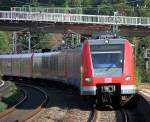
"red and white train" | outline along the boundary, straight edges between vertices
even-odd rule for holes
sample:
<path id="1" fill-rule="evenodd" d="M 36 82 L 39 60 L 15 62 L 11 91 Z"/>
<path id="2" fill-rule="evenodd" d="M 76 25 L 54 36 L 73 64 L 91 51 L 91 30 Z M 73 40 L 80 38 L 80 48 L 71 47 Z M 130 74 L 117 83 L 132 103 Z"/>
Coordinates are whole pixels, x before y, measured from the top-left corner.
<path id="1" fill-rule="evenodd" d="M 27 54 L 0 55 L 0 71 L 3 76 L 19 77 L 30 78 L 51 79 L 57 81 L 76 86 L 80 90 L 80 94 L 86 96 L 88 95 L 93 96 L 98 96 L 99 99 L 103 101 L 108 96 L 114 96 L 120 100 L 121 96 L 130 96 L 136 94 L 136 86 L 134 70 L 134 58 L 132 44 L 128 40 L 124 39 L 94 39 L 92 40 L 85 40 L 81 49 L 80 47 L 73 49 L 67 49 L 56 52 L 37 53 Z"/>

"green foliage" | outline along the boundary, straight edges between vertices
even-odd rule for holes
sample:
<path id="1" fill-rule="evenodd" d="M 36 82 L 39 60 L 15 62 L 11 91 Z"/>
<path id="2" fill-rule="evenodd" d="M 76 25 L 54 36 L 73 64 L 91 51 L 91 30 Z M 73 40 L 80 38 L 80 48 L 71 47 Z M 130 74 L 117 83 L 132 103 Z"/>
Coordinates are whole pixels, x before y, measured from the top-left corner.
<path id="1" fill-rule="evenodd" d="M 135 54 L 136 64 L 135 62 L 136 70 L 136 78 L 138 82 L 150 82 L 150 74 L 149 76 L 150 72 L 150 60 L 149 59 L 145 59 L 144 57 L 145 49 L 146 49 L 150 48 L 150 37 L 141 38 L 135 37 L 131 39 L 133 44 L 135 45 Z M 149 63 L 149 69 L 146 69 L 146 61 L 148 61 Z"/>
<path id="2" fill-rule="evenodd" d="M 15 84 L 12 83 L 10 86 L 11 87 L 8 87 L 4 92 L 3 90 L 0 94 L 1 98 L 0 103 L 0 112 L 3 112 L 4 111 L 9 107 L 15 104 L 19 101 L 20 101 L 21 96 L 22 98 L 22 93 L 19 91 L 15 85 Z"/>
<path id="3" fill-rule="evenodd" d="M 3 102 L 0 102 L 0 112 L 2 112 L 7 109 L 8 105 Z"/>
<path id="4" fill-rule="evenodd" d="M 68 0 L 68 2 L 69 6 L 73 7 L 77 7 L 81 6 L 81 0 Z"/>
<path id="5" fill-rule="evenodd" d="M 22 93 L 18 90 L 16 90 L 11 92 L 10 91 L 9 95 L 3 97 L 2 102 L 3 102 L 8 105 L 11 106 L 15 104 L 19 101 L 21 94 Z"/>
<path id="6" fill-rule="evenodd" d="M 112 15 L 114 11 L 118 11 L 119 13 L 123 15 L 136 16 L 150 16 L 150 0 L 132 0 L 134 1 L 126 0 L 90 0 L 2 0 L 0 3 L 0 9 L 3 10 L 10 10 L 10 8 L 14 6 L 19 7 L 21 7 L 25 5 L 29 5 L 33 7 L 43 7 L 41 6 L 48 7 L 85 7 L 90 7 L 94 8 L 89 11 L 88 12 L 88 14 L 92 14 L 94 13 L 97 14 L 97 12 L 95 13 L 95 9 L 97 9 L 97 6 L 100 12 L 99 13 L 105 14 Z M 85 11 L 86 13 L 87 13 L 87 11 Z"/>
<path id="7" fill-rule="evenodd" d="M 51 48 L 51 37 L 52 37 L 51 33 L 38 33 L 37 36 L 38 43 L 36 43 L 36 45 L 31 46 L 35 48 L 32 49 L 46 49 Z"/>
<path id="8" fill-rule="evenodd" d="M 82 2 L 82 6 L 91 7 L 95 4 L 93 1 L 94 0 L 85 0 Z"/>
<path id="9" fill-rule="evenodd" d="M 113 15 L 114 13 L 114 8 L 110 5 L 103 4 L 103 5 L 98 6 L 99 10 L 99 13 L 102 15 L 106 14 L 107 15 Z"/>
<path id="10" fill-rule="evenodd" d="M 137 86 L 140 82 L 141 84 L 142 78 L 140 74 L 140 70 L 138 66 L 136 66 L 135 69 L 136 80 Z"/>
<path id="11" fill-rule="evenodd" d="M 50 49 L 51 47 L 51 33 L 31 33 L 31 48 L 32 50 L 41 49 Z M 28 35 L 27 33 L 23 33 L 19 36 L 18 36 L 17 51 L 18 52 L 20 52 L 24 50 L 28 50 Z"/>
<path id="12" fill-rule="evenodd" d="M 9 49 L 9 38 L 8 33 L 4 32 L 0 32 L 0 52 L 4 51 L 8 51 Z"/>
<path id="13" fill-rule="evenodd" d="M 146 7 L 150 7 L 150 0 L 144 0 L 144 6 Z"/>

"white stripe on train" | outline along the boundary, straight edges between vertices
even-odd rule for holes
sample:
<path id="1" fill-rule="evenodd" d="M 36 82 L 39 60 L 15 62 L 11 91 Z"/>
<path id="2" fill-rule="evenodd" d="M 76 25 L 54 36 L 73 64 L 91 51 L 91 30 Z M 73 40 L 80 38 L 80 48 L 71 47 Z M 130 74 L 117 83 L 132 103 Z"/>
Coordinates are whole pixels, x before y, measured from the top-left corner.
<path id="1" fill-rule="evenodd" d="M 134 85 L 121 85 L 121 94 L 131 94 L 136 93 L 136 86 Z M 81 92 L 87 92 L 87 91 L 91 92 L 95 92 L 96 90 L 96 86 L 84 86 L 82 87 L 81 88 Z"/>

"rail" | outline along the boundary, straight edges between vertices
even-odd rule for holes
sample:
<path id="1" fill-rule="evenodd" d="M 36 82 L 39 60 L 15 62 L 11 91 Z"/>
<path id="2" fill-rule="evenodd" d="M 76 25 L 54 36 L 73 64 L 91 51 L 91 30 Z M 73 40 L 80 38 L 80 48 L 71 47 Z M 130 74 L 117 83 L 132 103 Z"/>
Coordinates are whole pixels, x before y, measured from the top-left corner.
<path id="1" fill-rule="evenodd" d="M 116 25 L 133 26 L 137 26 L 150 27 L 150 18 L 146 17 L 138 17 L 120 16 L 114 16 L 96 15 L 92 15 L 78 14 L 54 13 L 36 12 L 32 12 L 14 11 L 0 11 L 0 21 L 24 21 L 41 22 L 45 22 L 62 23 L 66 23 L 83 24 L 96 24 L 111 25 L 118 24 Z"/>
<path id="2" fill-rule="evenodd" d="M 95 122 L 97 118 L 97 114 L 98 112 L 96 108 L 95 108 L 91 110 L 89 117 L 87 121 L 88 122 Z"/>

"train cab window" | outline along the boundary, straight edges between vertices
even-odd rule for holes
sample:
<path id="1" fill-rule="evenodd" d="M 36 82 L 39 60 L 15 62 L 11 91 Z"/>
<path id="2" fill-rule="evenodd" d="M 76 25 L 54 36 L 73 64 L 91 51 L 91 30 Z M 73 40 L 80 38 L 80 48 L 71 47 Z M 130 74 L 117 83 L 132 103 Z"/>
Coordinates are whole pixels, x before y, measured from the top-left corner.
<path id="1" fill-rule="evenodd" d="M 93 66 L 94 71 L 94 75 L 107 76 L 116 76 L 122 74 L 123 66 L 123 52 L 122 48 L 118 49 L 114 49 L 110 50 L 111 49 L 107 47 L 109 50 L 107 50 L 107 49 L 103 47 L 103 50 L 97 50 L 91 51 L 91 55 Z"/>
<path id="2" fill-rule="evenodd" d="M 93 65 L 94 68 L 108 68 L 112 67 L 117 68 L 121 68 L 122 66 L 122 53 L 120 52 L 98 52 L 96 53 L 92 53 Z"/>

